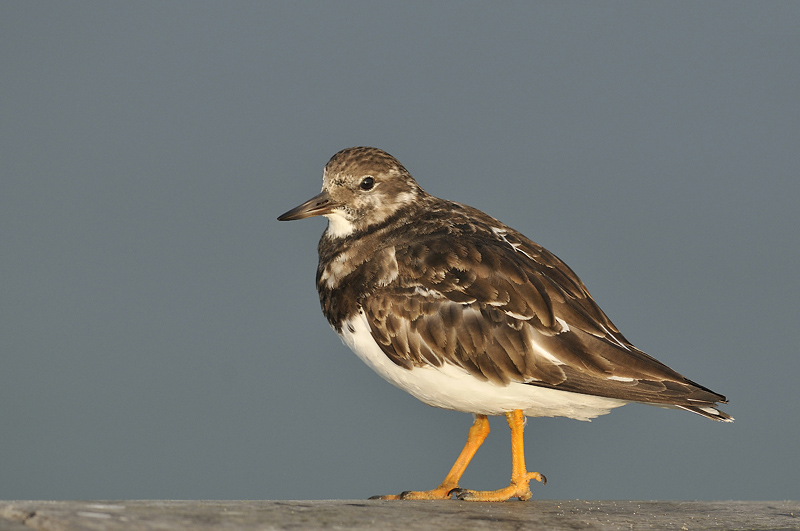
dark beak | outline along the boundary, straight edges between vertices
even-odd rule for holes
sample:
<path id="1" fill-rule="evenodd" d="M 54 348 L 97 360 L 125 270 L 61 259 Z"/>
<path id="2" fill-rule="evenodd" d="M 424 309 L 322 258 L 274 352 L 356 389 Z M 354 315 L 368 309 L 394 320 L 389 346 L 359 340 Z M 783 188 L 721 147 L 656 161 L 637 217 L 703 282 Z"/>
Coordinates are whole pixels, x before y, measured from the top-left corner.
<path id="1" fill-rule="evenodd" d="M 329 213 L 339 206 L 339 203 L 334 202 L 327 191 L 324 191 L 300 205 L 286 212 L 277 218 L 280 221 L 284 221 L 297 220 L 315 216 L 324 215 Z"/>

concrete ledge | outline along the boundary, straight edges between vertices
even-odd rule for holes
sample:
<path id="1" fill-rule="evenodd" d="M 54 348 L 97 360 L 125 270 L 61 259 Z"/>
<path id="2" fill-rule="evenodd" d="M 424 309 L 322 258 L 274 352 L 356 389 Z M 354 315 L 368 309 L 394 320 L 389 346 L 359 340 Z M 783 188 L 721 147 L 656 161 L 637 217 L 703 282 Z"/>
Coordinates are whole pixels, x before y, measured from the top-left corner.
<path id="1" fill-rule="evenodd" d="M 0 531 L 43 530 L 187 530 L 197 531 L 226 529 L 249 530 L 314 529 L 401 530 L 431 529 L 442 530 L 490 530 L 494 531 L 528 529 L 576 530 L 659 529 L 681 530 L 732 529 L 771 530 L 800 530 L 800 502 L 752 502 L 738 501 L 716 502 L 646 501 L 558 501 L 544 500 L 524 502 L 480 503 L 454 501 L 404 501 L 400 502 L 356 500 L 290 501 L 203 501 L 135 500 L 126 501 L 0 501 Z"/>

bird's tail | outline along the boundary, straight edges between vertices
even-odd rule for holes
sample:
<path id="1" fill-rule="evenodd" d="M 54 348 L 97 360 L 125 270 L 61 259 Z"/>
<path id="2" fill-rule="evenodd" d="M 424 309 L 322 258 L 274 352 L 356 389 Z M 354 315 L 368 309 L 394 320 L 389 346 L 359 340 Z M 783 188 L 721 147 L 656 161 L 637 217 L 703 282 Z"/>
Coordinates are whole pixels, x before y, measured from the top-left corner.
<path id="1" fill-rule="evenodd" d="M 709 405 L 700 405 L 696 406 L 684 405 L 677 405 L 676 407 L 689 411 L 713 420 L 725 422 L 733 422 L 734 418 L 722 411 L 714 407 L 714 403 Z"/>

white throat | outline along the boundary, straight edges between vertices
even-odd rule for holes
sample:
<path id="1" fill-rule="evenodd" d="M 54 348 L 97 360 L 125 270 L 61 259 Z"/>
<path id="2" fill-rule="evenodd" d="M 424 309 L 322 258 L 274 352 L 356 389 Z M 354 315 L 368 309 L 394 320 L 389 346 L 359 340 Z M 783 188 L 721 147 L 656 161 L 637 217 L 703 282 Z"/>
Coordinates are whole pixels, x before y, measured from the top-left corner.
<path id="1" fill-rule="evenodd" d="M 353 233 L 354 227 L 350 221 L 336 211 L 334 211 L 328 214 L 325 214 L 329 221 L 326 231 L 326 234 L 331 238 L 340 238 L 345 237 Z"/>

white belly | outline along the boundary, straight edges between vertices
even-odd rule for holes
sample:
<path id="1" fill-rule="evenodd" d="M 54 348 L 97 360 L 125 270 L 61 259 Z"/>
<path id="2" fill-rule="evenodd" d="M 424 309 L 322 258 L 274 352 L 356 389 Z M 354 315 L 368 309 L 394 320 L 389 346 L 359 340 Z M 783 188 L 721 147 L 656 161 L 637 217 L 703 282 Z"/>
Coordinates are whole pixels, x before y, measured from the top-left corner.
<path id="1" fill-rule="evenodd" d="M 341 340 L 369 366 L 387 381 L 411 394 L 423 402 L 436 407 L 486 415 L 499 415 L 520 408 L 526 416 L 537 417 L 543 416 L 548 417 L 562 416 L 580 420 L 587 420 L 608 413 L 611 409 L 627 404 L 622 400 L 567 392 L 518 383 L 502 386 L 475 378 L 462 368 L 447 363 L 438 368 L 430 366 L 408 369 L 396 365 L 386 356 L 372 337 L 365 316 L 360 313 L 342 326 Z"/>

